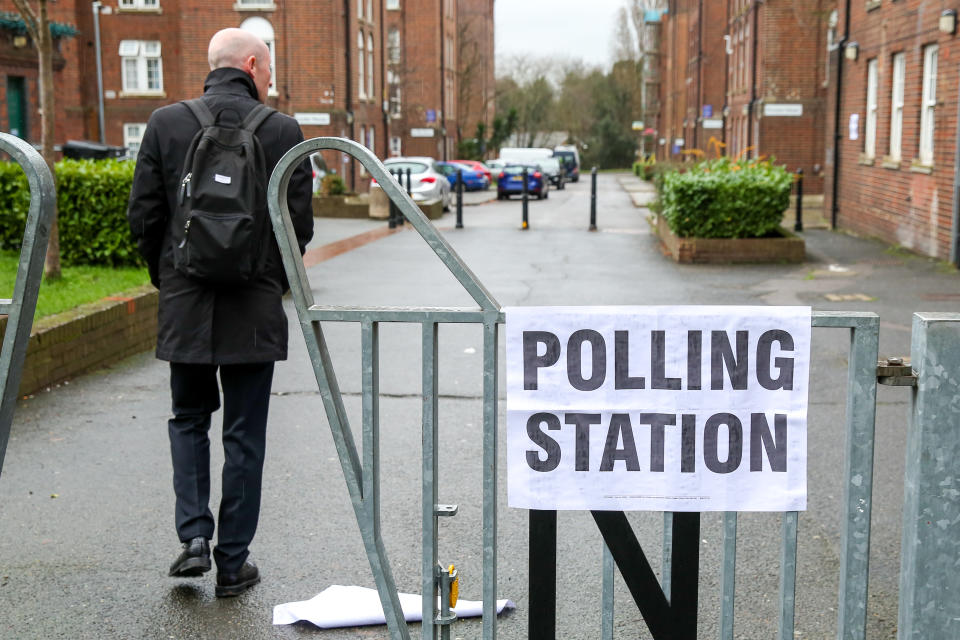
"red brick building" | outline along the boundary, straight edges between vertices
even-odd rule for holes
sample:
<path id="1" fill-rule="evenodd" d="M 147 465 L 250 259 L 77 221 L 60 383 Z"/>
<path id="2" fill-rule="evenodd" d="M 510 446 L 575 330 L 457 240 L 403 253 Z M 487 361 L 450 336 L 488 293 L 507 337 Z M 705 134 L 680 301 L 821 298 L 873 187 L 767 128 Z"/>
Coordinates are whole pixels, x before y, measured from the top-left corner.
<path id="1" fill-rule="evenodd" d="M 712 155 L 715 150 L 707 148 L 711 137 L 725 143 L 728 155 L 773 156 L 791 169 L 804 168 L 807 192 L 819 193 L 822 189 L 826 104 L 826 9 L 832 8 L 832 0 L 719 0 L 708 2 L 696 0 L 672 0 L 663 18 L 661 98 L 664 104 L 660 135 L 664 142 L 657 155 L 662 158 L 678 158 L 684 150 L 699 149 Z"/>
<path id="2" fill-rule="evenodd" d="M 825 211 L 837 226 L 903 246 L 917 252 L 957 263 L 958 205 L 957 147 L 958 139 L 958 76 L 957 9 L 960 3 L 925 0 L 876 1 L 840 3 L 831 24 L 830 111 L 827 140 L 827 184 L 825 192 Z"/>
<path id="3" fill-rule="evenodd" d="M 458 76 L 457 71 L 458 0 L 106 0 L 96 13 L 89 3 L 63 0 L 50 4 L 53 20 L 77 26 L 77 36 L 60 39 L 56 74 L 57 144 L 70 139 L 100 139 L 95 32 L 98 21 L 102 62 L 104 142 L 136 148 L 150 113 L 159 106 L 200 94 L 208 68 L 205 54 L 211 34 L 224 27 L 242 27 L 265 39 L 273 55 L 273 84 L 267 104 L 298 118 L 306 137 L 329 136 L 347 137 L 365 144 L 381 158 L 401 153 L 451 157 L 456 149 Z M 10 106 L 27 113 L 24 137 L 33 141 L 40 139 L 36 113 L 36 54 L 30 46 L 0 24 L 0 130 L 14 129 Z M 365 190 L 367 178 L 359 164 L 340 154 L 324 153 L 329 168 L 337 170 L 354 189 Z M 475 54 L 488 57 L 492 77 L 493 53 L 491 34 L 489 47 L 481 47 Z M 11 0 L 0 0 L 0 11 L 15 12 Z M 486 7 L 492 35 L 492 1 Z"/>

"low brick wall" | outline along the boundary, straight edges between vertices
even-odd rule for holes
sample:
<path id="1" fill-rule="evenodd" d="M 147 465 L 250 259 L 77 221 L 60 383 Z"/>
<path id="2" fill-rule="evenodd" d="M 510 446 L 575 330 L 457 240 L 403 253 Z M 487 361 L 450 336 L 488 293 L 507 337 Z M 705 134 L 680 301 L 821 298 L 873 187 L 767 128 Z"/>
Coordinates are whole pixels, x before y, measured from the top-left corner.
<path id="1" fill-rule="evenodd" d="M 155 348 L 157 325 L 158 292 L 148 285 L 124 295 L 104 299 L 67 312 L 35 321 L 28 348 L 19 392 L 21 396 L 29 394 L 61 381 L 108 365 L 134 354 Z M 6 316 L 0 319 L 0 332 L 6 327 Z"/>
<path id="2" fill-rule="evenodd" d="M 656 231 L 664 247 L 678 263 L 728 264 L 733 263 L 761 263 L 765 262 L 778 263 L 800 263 L 805 259 L 805 243 L 803 239 L 781 228 L 782 237 L 766 238 L 734 238 L 730 239 L 700 238 L 679 238 L 672 232 L 663 216 L 657 216 Z"/>

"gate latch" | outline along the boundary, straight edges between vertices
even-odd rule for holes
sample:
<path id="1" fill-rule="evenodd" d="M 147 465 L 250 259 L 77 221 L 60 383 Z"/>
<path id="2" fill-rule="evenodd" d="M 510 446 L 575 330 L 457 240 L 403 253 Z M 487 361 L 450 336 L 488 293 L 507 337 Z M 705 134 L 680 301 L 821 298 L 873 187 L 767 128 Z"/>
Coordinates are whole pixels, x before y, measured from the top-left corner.
<path id="1" fill-rule="evenodd" d="M 917 378 L 912 369 L 909 358 L 895 357 L 890 357 L 879 360 L 877 366 L 877 383 L 892 386 L 916 386 L 917 382 Z"/>
<path id="2" fill-rule="evenodd" d="M 458 618 L 453 609 L 457 604 L 459 593 L 459 573 L 451 563 L 448 568 L 444 569 L 441 565 L 437 565 L 435 569 L 435 578 L 438 584 L 440 593 L 440 611 L 435 621 L 436 624 L 442 626 L 449 625 Z"/>

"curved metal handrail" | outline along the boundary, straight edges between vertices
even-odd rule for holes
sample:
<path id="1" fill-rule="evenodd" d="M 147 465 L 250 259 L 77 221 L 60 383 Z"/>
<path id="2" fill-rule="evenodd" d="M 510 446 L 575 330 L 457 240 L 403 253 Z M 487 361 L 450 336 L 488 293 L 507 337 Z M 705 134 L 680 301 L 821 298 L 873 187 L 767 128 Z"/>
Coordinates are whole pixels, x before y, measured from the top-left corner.
<path id="1" fill-rule="evenodd" d="M 44 159 L 29 143 L 11 135 L 0 132 L 0 150 L 10 155 L 23 169 L 27 176 L 31 197 L 12 300 L 0 300 L 0 315 L 8 315 L 0 350 L 0 472 L 2 467 L 9 436 L 30 333 L 34 316 L 51 224 L 55 216 L 56 194 L 53 177 Z"/>
<path id="2" fill-rule="evenodd" d="M 359 160 L 435 253 L 476 302 L 483 311 L 500 311 L 500 306 L 444 238 L 437 231 L 427 218 L 375 155 L 365 147 L 349 139 L 330 137 L 320 137 L 303 141 L 288 151 L 278 163 L 271 177 L 268 188 L 268 200 L 271 216 L 293 295 L 299 307 L 305 310 L 313 306 L 313 300 L 303 264 L 298 252 L 295 232 L 290 219 L 287 198 L 287 190 L 291 176 L 299 163 L 313 152 L 326 149 L 339 151 L 350 155 Z M 297 277 L 291 277 L 295 272 Z"/>

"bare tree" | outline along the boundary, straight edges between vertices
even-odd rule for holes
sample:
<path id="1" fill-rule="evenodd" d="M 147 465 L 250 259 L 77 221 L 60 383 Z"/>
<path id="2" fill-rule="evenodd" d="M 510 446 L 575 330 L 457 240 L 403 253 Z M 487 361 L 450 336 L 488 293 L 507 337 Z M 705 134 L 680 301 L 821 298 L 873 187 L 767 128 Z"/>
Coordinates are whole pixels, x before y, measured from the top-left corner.
<path id="1" fill-rule="evenodd" d="M 38 53 L 40 118 L 41 122 L 41 152 L 54 178 L 54 116 L 55 112 L 53 74 L 53 39 L 48 12 L 48 0 L 35 0 L 35 7 L 27 0 L 12 0 L 23 21 L 28 33 Z M 61 274 L 58 227 L 55 213 L 51 226 L 44 270 L 47 279 L 58 279 Z"/>

